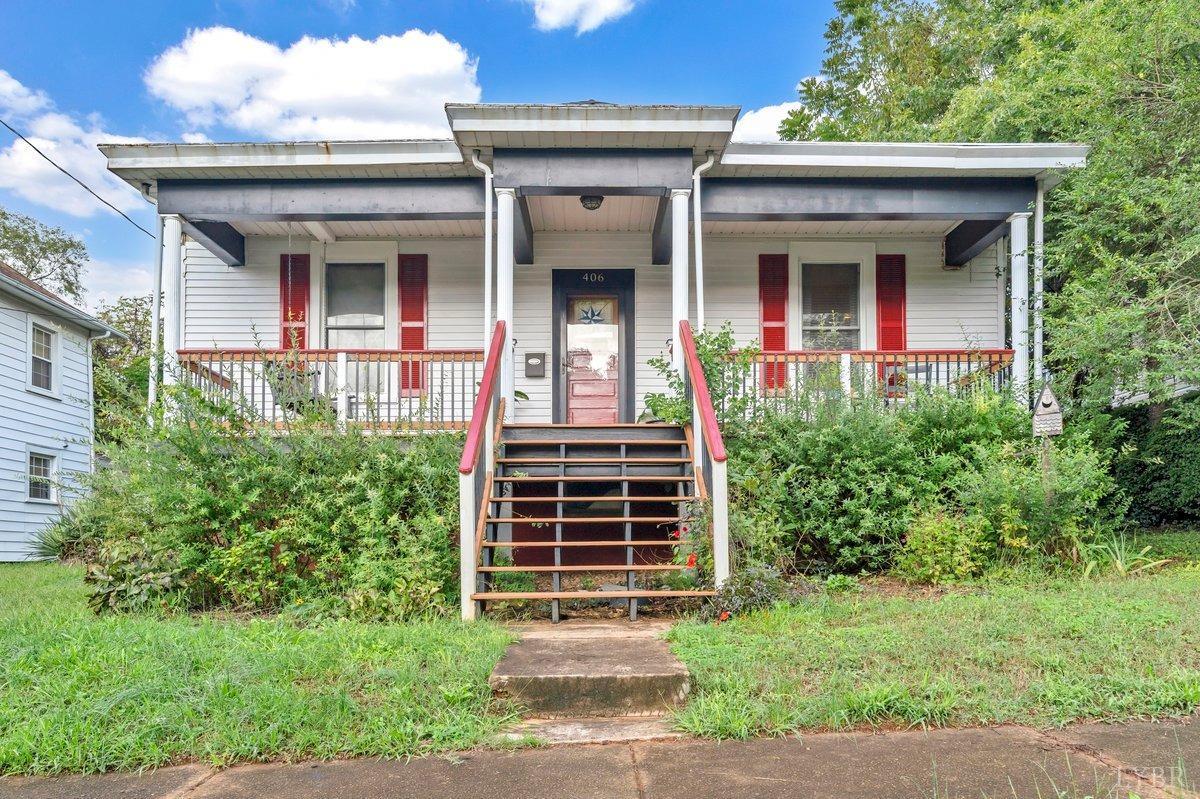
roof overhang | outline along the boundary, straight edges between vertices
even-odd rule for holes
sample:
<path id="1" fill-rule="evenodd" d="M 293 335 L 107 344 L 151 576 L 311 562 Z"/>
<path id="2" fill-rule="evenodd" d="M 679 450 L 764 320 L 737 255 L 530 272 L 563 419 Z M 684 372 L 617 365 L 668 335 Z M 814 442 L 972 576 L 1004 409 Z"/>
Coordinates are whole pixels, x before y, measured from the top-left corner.
<path id="1" fill-rule="evenodd" d="M 726 148 L 718 164 L 709 174 L 714 177 L 898 177 L 908 176 L 939 177 L 967 176 L 980 177 L 1029 177 L 1043 181 L 1047 189 L 1061 182 L 1064 171 L 1085 166 L 1089 146 L 1078 144 L 869 143 L 849 142 L 733 142 Z"/>
<path id="2" fill-rule="evenodd" d="M 587 102 L 563 104 L 446 104 L 446 113 L 455 139 L 465 154 L 476 149 L 488 154 L 494 148 L 587 148 L 690 149 L 699 158 L 709 151 L 721 152 L 728 143 L 740 112 L 739 106 L 685 105 L 626 105 Z"/>
<path id="3" fill-rule="evenodd" d="M 465 162 L 456 143 L 449 139 L 433 140 L 343 141 L 267 143 L 196 143 L 100 144 L 99 149 L 108 158 L 108 169 L 139 190 L 155 189 L 157 179 L 247 179 L 414 178 L 465 177 L 476 174 Z"/>
<path id="4" fill-rule="evenodd" d="M 100 320 L 59 299 L 37 290 L 19 280 L 12 278 L 0 271 L 0 289 L 18 297 L 44 312 L 70 321 L 89 331 L 125 338 L 124 334 L 115 328 Z"/>

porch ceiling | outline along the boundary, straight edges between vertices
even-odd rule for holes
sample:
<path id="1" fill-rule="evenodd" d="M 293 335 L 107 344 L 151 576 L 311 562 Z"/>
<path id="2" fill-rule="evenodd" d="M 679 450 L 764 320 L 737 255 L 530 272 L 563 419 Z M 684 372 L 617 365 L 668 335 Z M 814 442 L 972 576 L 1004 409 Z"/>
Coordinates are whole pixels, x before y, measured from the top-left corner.
<path id="1" fill-rule="evenodd" d="M 650 232 L 657 206 L 656 197 L 608 197 L 598 211 L 586 212 L 575 197 L 539 197 L 529 200 L 531 219 L 535 232 Z M 958 220 L 854 220 L 836 221 L 739 222 L 733 221 L 705 222 L 705 235 L 782 237 L 887 236 L 944 236 L 960 224 Z M 382 221 L 343 221 L 322 223 L 339 239 L 403 238 L 459 238 L 482 237 L 482 220 L 386 220 Z M 313 237 L 300 222 L 233 222 L 233 227 L 244 236 L 293 237 L 300 240 Z"/>
<path id="2" fill-rule="evenodd" d="M 578 196 L 536 196 L 528 198 L 530 219 L 535 232 L 604 231 L 626 232 L 635 231 L 649 232 L 655 220 L 661 198 L 649 196 L 607 196 L 599 209 L 591 212 L 583 208 Z"/>

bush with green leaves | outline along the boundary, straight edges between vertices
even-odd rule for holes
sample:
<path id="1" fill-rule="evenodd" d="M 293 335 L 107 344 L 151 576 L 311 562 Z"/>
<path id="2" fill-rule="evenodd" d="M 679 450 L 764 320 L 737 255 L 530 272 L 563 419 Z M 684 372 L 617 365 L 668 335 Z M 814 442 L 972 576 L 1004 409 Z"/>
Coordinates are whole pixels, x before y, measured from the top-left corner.
<path id="1" fill-rule="evenodd" d="M 731 429 L 743 423 L 754 398 L 745 388 L 751 384 L 747 378 L 759 351 L 755 342 L 738 349 L 731 323 L 727 321 L 717 330 L 703 330 L 695 334 L 696 353 L 710 393 L 718 419 L 723 429 Z M 668 392 L 647 394 L 644 401 L 653 416 L 664 421 L 680 424 L 690 423 L 692 414 L 691 398 L 686 394 L 681 376 L 674 368 L 669 358 L 660 356 L 649 359 L 649 364 L 667 384 Z"/>
<path id="2" fill-rule="evenodd" d="M 89 492 L 61 522 L 60 537 L 77 542 L 77 549 L 95 553 L 88 575 L 101 609 L 131 609 L 157 604 L 193 609 L 218 607 L 249 610 L 289 609 L 310 614 L 396 619 L 445 610 L 457 602 L 457 484 L 455 466 L 462 440 L 454 434 L 390 437 L 339 431 L 328 417 L 296 420 L 285 435 L 251 424 L 234 404 L 211 403 L 186 388 L 173 388 L 154 426 L 132 419 L 102 451 L 110 464 L 87 480 Z"/>
<path id="3" fill-rule="evenodd" d="M 979 575 L 993 556 L 994 548 L 986 537 L 983 517 L 952 512 L 938 507 L 925 510 L 915 517 L 909 527 L 894 569 L 897 574 L 915 582 L 938 584 L 960 581 Z"/>
<path id="4" fill-rule="evenodd" d="M 708 617 L 723 621 L 733 616 L 771 607 L 775 604 L 793 599 L 801 592 L 777 570 L 767 566 L 752 566 L 733 572 L 715 594 L 705 610 Z"/>
<path id="5" fill-rule="evenodd" d="M 1120 416 L 1128 421 L 1128 432 L 1122 441 L 1128 448 L 1117 461 L 1116 477 L 1126 488 L 1131 500 L 1131 516 L 1146 524 L 1193 523 L 1200 520 L 1200 396 L 1173 401 L 1158 415 L 1143 407 L 1122 412 Z"/>
<path id="6" fill-rule="evenodd" d="M 1024 553 L 1077 555 L 1078 542 L 1089 537 L 1098 523 L 1119 518 L 1124 506 L 1109 471 L 1109 450 L 1094 445 L 1086 435 L 1068 435 L 1055 445 L 1049 484 L 1043 481 L 1037 444 L 1031 436 L 1029 415 L 1005 394 L 980 390 L 958 395 L 941 392 L 915 395 L 902 407 L 883 408 L 878 402 L 839 400 L 796 404 L 803 411 L 762 415 L 730 435 L 730 526 L 736 566 L 768 565 L 784 572 L 853 572 L 888 569 L 903 560 L 902 572 L 915 579 L 937 582 L 971 576 L 1002 556 L 1021 557 Z"/>
<path id="7" fill-rule="evenodd" d="M 963 471 L 955 482 L 957 505 L 967 513 L 978 514 L 984 521 L 984 528 L 997 551 L 1004 556 L 1020 555 L 1023 551 L 1064 556 L 1077 561 L 1080 543 L 1092 539 L 1098 528 L 1106 519 L 1102 506 L 1104 500 L 1117 492 L 1106 453 L 1099 451 L 1086 438 L 1064 437 L 1051 446 L 1048 457 L 1044 462 L 1040 444 L 1033 442 L 1008 442 L 990 448 L 978 447 L 974 467 Z"/>

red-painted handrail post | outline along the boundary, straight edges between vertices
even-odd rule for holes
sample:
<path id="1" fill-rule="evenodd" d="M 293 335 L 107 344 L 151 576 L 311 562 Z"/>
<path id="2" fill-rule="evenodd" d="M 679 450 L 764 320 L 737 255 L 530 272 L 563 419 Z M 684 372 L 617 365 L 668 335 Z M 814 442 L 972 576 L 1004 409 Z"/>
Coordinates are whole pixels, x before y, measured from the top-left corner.
<path id="1" fill-rule="evenodd" d="M 483 493 L 486 483 L 486 473 L 491 467 L 490 457 L 480 469 L 479 457 L 484 448 L 492 446 L 493 425 L 497 423 L 495 418 L 496 388 L 500 375 L 500 367 L 507 347 L 506 326 L 502 319 L 496 322 L 488 350 L 481 383 L 473 408 L 462 455 L 459 464 L 460 543 L 460 572 L 461 614 L 464 621 L 476 618 L 477 606 L 471 595 L 476 591 L 477 572 L 476 531 L 484 500 Z"/>
<path id="2" fill-rule="evenodd" d="M 679 343 L 682 350 L 682 378 L 686 387 L 690 384 L 693 401 L 693 425 L 696 431 L 695 439 L 698 449 L 703 441 L 700 458 L 707 475 L 712 506 L 711 510 L 715 582 L 719 588 L 730 576 L 730 561 L 728 527 L 728 515 L 727 454 L 705 375 L 698 354 L 690 323 L 683 319 L 679 325 Z"/>

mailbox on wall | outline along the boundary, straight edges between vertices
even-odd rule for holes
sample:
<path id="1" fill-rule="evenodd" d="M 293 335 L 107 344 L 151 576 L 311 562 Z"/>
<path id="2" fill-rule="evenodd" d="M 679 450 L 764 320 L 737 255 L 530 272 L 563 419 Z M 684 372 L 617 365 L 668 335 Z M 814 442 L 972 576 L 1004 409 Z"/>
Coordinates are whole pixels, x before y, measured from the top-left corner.
<path id="1" fill-rule="evenodd" d="M 546 375 L 546 353 L 542 352 L 527 352 L 524 356 L 524 373 L 526 378 L 544 378 Z"/>

